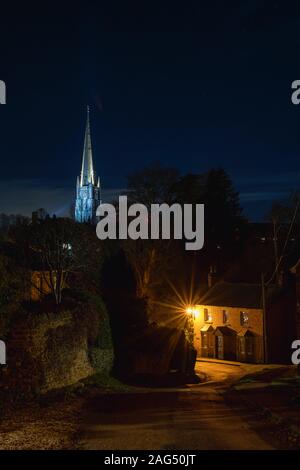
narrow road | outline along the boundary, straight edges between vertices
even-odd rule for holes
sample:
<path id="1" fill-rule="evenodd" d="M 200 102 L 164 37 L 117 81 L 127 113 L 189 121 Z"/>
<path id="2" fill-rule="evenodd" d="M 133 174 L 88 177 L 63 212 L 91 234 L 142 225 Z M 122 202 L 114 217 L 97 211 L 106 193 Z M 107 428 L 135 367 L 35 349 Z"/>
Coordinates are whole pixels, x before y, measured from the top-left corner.
<path id="1" fill-rule="evenodd" d="M 79 447 L 83 449 L 102 450 L 132 450 L 136 449 L 149 450 L 259 450 L 274 448 L 264 432 L 264 424 L 253 417 L 250 411 L 243 409 L 233 410 L 225 403 L 221 393 L 232 381 L 245 373 L 241 367 L 229 365 L 202 362 L 197 365 L 198 369 L 208 375 L 207 383 L 180 389 L 151 390 L 142 392 L 103 396 L 93 399 L 83 421 L 81 437 Z"/>

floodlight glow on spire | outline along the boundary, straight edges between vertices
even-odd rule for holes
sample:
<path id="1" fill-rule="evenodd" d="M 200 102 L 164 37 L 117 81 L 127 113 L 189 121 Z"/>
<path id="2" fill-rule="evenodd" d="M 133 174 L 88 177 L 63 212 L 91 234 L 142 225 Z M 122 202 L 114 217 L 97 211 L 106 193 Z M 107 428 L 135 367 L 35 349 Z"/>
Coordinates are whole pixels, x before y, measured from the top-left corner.
<path id="1" fill-rule="evenodd" d="M 87 118 L 85 134 L 84 145 L 83 155 L 82 162 L 82 166 L 80 182 L 81 187 L 90 183 L 94 184 L 94 171 L 93 164 L 92 149 L 91 140 L 90 123 L 89 114 L 90 110 L 88 105 L 87 107 Z"/>

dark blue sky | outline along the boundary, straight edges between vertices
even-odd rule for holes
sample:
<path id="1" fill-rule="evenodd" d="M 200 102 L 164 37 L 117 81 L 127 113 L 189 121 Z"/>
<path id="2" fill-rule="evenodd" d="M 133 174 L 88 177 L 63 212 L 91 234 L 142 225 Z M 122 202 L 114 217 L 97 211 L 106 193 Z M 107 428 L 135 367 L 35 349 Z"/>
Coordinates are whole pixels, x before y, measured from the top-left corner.
<path id="1" fill-rule="evenodd" d="M 272 199 L 286 198 L 290 191 L 300 186 L 300 107 L 291 104 L 291 82 L 300 78 L 300 8 L 295 1 L 217 1 L 186 3 L 183 11 L 174 7 L 146 8 L 146 2 L 109 4 L 86 2 L 80 6 L 57 6 L 54 2 L 44 9 L 8 11 L 1 19 L 0 78 L 7 84 L 7 105 L 0 107 L 0 212 L 27 213 L 40 206 L 59 213 L 66 211 L 72 202 L 77 174 L 80 170 L 86 103 L 92 104 L 92 131 L 95 165 L 106 191 L 124 187 L 129 173 L 156 161 L 168 166 L 176 166 L 183 174 L 190 172 L 200 173 L 212 167 L 224 167 L 231 175 L 241 194 L 241 201 L 247 215 L 254 219 L 262 218 Z"/>

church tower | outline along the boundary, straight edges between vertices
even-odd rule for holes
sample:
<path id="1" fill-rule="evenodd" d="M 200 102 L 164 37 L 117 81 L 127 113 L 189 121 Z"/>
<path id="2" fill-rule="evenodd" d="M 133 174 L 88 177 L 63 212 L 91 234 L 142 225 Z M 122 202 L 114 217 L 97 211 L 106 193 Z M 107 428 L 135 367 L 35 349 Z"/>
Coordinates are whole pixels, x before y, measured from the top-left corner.
<path id="1" fill-rule="evenodd" d="M 77 179 L 75 211 L 75 220 L 78 222 L 87 222 L 96 223 L 96 211 L 101 202 L 101 198 L 100 177 L 97 178 L 94 170 L 92 154 L 91 135 L 90 129 L 89 106 L 87 108 L 87 118 L 84 143 L 81 174 Z"/>

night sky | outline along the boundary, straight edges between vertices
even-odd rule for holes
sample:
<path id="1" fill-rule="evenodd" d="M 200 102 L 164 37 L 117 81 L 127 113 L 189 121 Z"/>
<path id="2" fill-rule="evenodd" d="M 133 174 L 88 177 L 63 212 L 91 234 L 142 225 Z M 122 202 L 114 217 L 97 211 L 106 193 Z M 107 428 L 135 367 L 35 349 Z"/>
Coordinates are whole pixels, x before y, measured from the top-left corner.
<path id="1" fill-rule="evenodd" d="M 85 2 L 80 6 L 51 2 L 48 7 L 30 8 L 1 11 L 0 28 L 0 79 L 7 83 L 7 105 L 0 105 L 0 212 L 28 214 L 40 206 L 59 215 L 67 214 L 74 197 L 76 178 L 80 171 L 87 103 L 91 105 L 92 135 L 95 165 L 104 189 L 103 199 L 126 187 L 126 175 L 159 160 L 163 165 L 176 167 L 183 173 L 201 173 L 212 167 L 222 167 L 229 172 L 240 194 L 245 214 L 253 220 L 262 220 L 272 199 L 283 199 L 300 186 L 300 107 L 291 103 L 291 82 L 300 78 L 300 6 L 298 1 L 236 1 L 182 2 L 184 9 L 177 9 L 168 2 L 153 3 L 148 9 L 147 2 Z"/>

